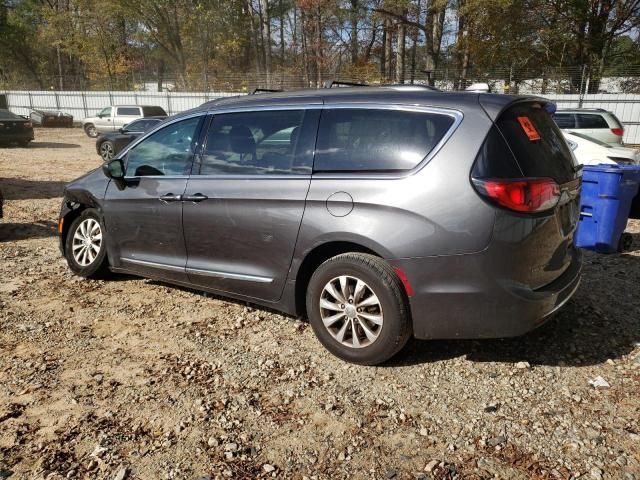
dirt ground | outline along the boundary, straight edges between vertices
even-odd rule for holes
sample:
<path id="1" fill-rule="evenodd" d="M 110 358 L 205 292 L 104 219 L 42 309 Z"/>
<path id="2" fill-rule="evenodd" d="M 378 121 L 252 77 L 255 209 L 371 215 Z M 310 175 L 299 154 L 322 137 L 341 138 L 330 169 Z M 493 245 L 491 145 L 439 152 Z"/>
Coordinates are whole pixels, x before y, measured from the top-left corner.
<path id="1" fill-rule="evenodd" d="M 335 478 L 449 478 L 640 479 L 640 222 L 632 221 L 627 230 L 634 233 L 634 252 L 604 256 L 587 253 L 583 282 L 577 294 L 554 319 L 535 332 L 517 339 L 489 341 L 414 341 L 390 364 L 377 368 L 353 366 L 335 359 L 320 346 L 306 323 L 254 307 L 147 280 L 122 276 L 109 281 L 86 281 L 71 275 L 59 253 L 55 227 L 64 183 L 101 164 L 92 141 L 78 129 L 36 130 L 36 141 L 28 148 L 0 148 L 0 186 L 6 198 L 5 217 L 0 223 L 0 479 L 82 479 Z M 610 385 L 596 388 L 589 383 L 599 375 Z"/>

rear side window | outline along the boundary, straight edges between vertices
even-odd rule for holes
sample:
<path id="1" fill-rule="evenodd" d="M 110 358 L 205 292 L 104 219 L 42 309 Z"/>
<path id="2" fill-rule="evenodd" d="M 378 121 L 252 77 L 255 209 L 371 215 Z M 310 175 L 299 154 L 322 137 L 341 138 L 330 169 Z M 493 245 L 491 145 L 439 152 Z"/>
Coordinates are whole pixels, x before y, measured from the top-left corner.
<path id="1" fill-rule="evenodd" d="M 117 110 L 117 115 L 120 116 L 140 116 L 140 109 L 136 107 L 118 107 Z"/>
<path id="2" fill-rule="evenodd" d="M 317 111 L 291 110 L 265 111 L 219 114 L 214 116 L 208 129 L 204 151 L 199 160 L 200 164 L 197 170 L 200 175 L 277 175 L 310 174 L 313 155 L 313 140 L 317 126 Z"/>
<path id="3" fill-rule="evenodd" d="M 453 117 L 443 114 L 389 110 L 355 109 L 327 109 L 322 112 L 319 129 L 314 166 L 314 171 L 321 172 L 360 171 L 393 171 L 410 170 L 420 163 L 444 136 L 454 122 Z"/>
<path id="4" fill-rule="evenodd" d="M 143 108 L 142 106 L 143 112 L 143 116 L 147 117 L 154 116 L 165 116 L 167 115 L 163 108 L 156 106 L 144 106 Z"/>
<path id="5" fill-rule="evenodd" d="M 561 132 L 549 113 L 538 103 L 521 103 L 508 108 L 497 120 L 496 125 L 504 137 L 513 154 L 524 177 L 549 177 L 555 179 L 559 184 L 565 183 L 575 178 L 575 165 L 573 156 Z"/>
<path id="6" fill-rule="evenodd" d="M 575 118 L 573 114 L 556 114 L 552 117 L 556 123 L 560 128 L 565 129 L 572 128 L 576 128 Z"/>
<path id="7" fill-rule="evenodd" d="M 607 122 L 601 115 L 597 114 L 576 114 L 578 126 L 578 128 L 587 129 L 605 129 L 609 128 Z"/>

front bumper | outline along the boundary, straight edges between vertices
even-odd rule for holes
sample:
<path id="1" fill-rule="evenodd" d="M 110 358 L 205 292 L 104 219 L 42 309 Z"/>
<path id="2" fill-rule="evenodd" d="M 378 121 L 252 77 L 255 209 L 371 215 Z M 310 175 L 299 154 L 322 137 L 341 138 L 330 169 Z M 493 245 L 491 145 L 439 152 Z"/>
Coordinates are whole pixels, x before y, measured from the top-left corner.
<path id="1" fill-rule="evenodd" d="M 466 339 L 511 337 L 525 334 L 543 324 L 551 315 L 568 301 L 578 288 L 582 269 L 582 253 L 575 248 L 571 263 L 562 275 L 546 286 L 535 290 L 508 280 L 492 278 L 487 272 L 491 272 L 491 266 L 486 264 L 489 258 L 483 253 L 453 256 L 395 260 L 390 263 L 402 269 L 409 279 L 414 291 L 410 303 L 413 320 L 414 337 L 421 339 Z"/>

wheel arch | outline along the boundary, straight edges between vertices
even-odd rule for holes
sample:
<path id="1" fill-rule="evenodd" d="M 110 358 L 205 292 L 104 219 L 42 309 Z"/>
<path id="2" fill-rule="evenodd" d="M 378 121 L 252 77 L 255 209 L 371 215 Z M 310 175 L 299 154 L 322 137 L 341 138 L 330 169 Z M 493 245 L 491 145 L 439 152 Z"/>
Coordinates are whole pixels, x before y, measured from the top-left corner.
<path id="1" fill-rule="evenodd" d="M 317 268 L 327 260 L 337 255 L 354 252 L 370 254 L 384 259 L 384 255 L 373 249 L 358 242 L 352 241 L 329 241 L 313 247 L 303 258 L 295 274 L 295 306 L 296 314 L 302 316 L 306 316 L 306 304 L 305 300 L 307 287 L 312 275 Z"/>
<path id="2" fill-rule="evenodd" d="M 101 216 L 101 209 L 96 198 L 88 192 L 84 191 L 76 191 L 74 192 L 66 192 L 63 210 L 60 217 L 62 221 L 62 228 L 59 232 L 60 238 L 60 247 L 64 256 L 65 250 L 66 239 L 71 225 L 84 211 L 90 208 L 97 209 Z"/>

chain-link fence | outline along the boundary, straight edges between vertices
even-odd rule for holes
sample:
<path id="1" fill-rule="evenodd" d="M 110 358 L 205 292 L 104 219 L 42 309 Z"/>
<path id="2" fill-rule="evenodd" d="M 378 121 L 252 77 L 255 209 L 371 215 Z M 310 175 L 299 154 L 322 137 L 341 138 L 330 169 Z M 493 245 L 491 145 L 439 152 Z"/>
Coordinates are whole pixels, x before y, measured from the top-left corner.
<path id="1" fill-rule="evenodd" d="M 125 75 L 97 76 L 66 75 L 26 79 L 13 78 L 9 75 L 0 76 L 0 89 L 13 90 L 87 91 L 192 92 L 248 92 L 256 88 L 295 89 L 317 87 L 330 80 L 340 80 L 374 85 L 396 83 L 430 84 L 446 91 L 461 90 L 476 82 L 488 83 L 494 91 L 501 93 L 536 94 L 636 93 L 640 93 L 640 68 L 608 69 L 595 71 L 587 66 L 577 66 L 533 69 L 495 68 L 488 70 L 473 68 L 462 70 L 456 66 L 446 65 L 432 71 L 419 70 L 409 66 L 401 74 L 394 70 L 385 75 L 375 63 L 362 66 L 346 66 L 330 71 L 315 72 L 312 68 L 299 67 L 286 69 L 281 68 L 269 73 L 255 71 L 239 72 L 216 72 L 212 71 L 186 75 L 168 74 L 159 77 L 149 72 L 132 72 Z"/>

